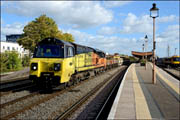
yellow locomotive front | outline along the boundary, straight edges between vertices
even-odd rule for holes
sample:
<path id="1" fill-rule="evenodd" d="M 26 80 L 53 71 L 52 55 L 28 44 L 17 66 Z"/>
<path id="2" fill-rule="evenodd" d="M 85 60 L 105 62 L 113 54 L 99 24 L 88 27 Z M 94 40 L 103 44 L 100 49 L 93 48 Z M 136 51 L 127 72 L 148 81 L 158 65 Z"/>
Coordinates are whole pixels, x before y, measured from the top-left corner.
<path id="1" fill-rule="evenodd" d="M 172 56 L 171 59 L 171 61 L 170 61 L 172 65 L 172 66 L 176 67 L 180 67 L 180 56 Z"/>
<path id="2" fill-rule="evenodd" d="M 74 49 L 73 45 L 67 42 L 63 41 L 53 38 L 47 38 L 43 40 L 36 46 L 35 51 L 31 60 L 30 65 L 30 79 L 32 79 L 34 83 L 40 86 L 51 87 L 54 85 L 58 85 L 62 83 L 65 83 L 69 81 L 72 74 L 74 74 L 75 70 L 75 66 Z"/>

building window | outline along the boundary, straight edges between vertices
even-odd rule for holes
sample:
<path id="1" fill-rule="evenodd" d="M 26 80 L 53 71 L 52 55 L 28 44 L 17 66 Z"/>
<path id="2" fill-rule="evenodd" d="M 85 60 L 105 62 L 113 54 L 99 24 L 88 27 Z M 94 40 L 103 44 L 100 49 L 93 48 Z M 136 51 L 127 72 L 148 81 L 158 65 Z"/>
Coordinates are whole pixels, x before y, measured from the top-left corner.
<path id="1" fill-rule="evenodd" d="M 17 50 L 18 52 L 18 48 L 17 46 Z"/>
<path id="2" fill-rule="evenodd" d="M 3 46 L 3 49 L 5 49 L 5 46 Z"/>
<path id="3" fill-rule="evenodd" d="M 12 50 L 15 50 L 14 46 L 13 48 L 12 46 Z"/>
<path id="4" fill-rule="evenodd" d="M 8 45 L 7 50 L 10 50 L 10 47 Z"/>

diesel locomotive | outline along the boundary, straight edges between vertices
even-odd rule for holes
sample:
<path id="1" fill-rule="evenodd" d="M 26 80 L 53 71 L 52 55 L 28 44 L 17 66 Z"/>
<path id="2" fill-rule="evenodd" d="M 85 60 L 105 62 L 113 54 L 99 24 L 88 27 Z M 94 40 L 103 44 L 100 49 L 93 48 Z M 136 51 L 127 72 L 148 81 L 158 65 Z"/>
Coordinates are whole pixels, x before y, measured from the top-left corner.
<path id="1" fill-rule="evenodd" d="M 62 84 L 66 86 L 77 83 L 79 81 L 88 77 L 92 75 L 95 75 L 106 70 L 107 69 L 113 67 L 118 66 L 119 62 L 118 62 L 117 58 L 115 59 L 111 56 L 107 58 L 104 52 L 100 50 L 85 46 L 76 44 L 74 43 L 68 42 L 54 38 L 46 38 L 37 44 L 37 45 L 34 52 L 33 57 L 30 62 L 30 79 L 32 79 L 35 84 L 39 86 L 45 86 L 45 88 L 51 88 L 58 85 Z"/>

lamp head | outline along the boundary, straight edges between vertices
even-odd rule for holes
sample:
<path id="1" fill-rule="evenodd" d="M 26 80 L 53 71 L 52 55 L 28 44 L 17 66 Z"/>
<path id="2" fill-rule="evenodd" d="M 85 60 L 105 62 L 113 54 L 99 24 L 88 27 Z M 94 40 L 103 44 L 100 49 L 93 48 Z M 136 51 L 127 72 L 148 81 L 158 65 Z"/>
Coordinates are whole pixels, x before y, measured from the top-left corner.
<path id="1" fill-rule="evenodd" d="M 148 36 L 146 35 L 144 39 L 146 40 L 144 41 L 148 41 Z"/>
<path id="2" fill-rule="evenodd" d="M 150 17 L 155 18 L 159 16 L 159 9 L 157 8 L 155 3 L 153 3 L 153 6 L 150 10 Z"/>

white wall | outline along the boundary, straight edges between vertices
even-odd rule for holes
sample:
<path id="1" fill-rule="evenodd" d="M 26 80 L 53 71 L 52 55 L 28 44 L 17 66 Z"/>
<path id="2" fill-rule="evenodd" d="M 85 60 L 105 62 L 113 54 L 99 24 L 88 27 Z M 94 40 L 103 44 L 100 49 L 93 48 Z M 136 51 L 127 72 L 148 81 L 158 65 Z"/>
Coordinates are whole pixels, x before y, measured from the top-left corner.
<path id="1" fill-rule="evenodd" d="M 24 48 L 17 43 L 9 42 L 0 42 L 1 44 L 1 51 L 0 52 L 11 51 L 15 50 L 16 51 L 20 54 L 20 57 L 24 57 L 22 56 L 27 55 L 29 54 L 29 51 L 24 49 Z"/>

